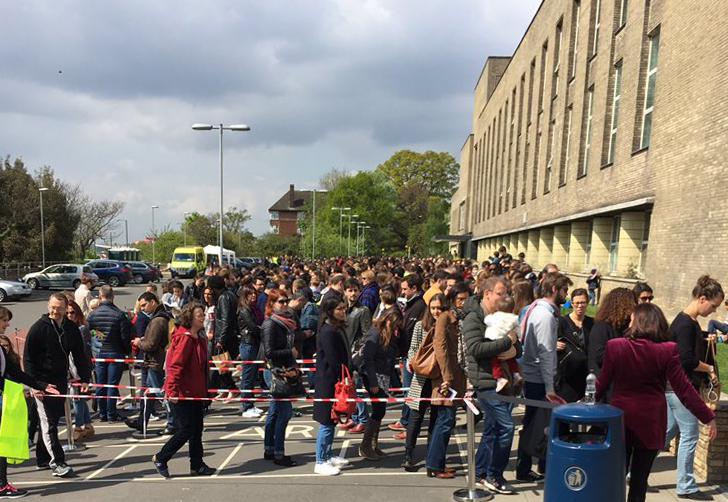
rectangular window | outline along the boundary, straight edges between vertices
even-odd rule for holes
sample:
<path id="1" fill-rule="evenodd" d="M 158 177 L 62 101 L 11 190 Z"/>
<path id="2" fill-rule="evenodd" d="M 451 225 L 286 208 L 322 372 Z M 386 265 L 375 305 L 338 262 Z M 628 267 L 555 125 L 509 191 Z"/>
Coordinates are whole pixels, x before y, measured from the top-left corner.
<path id="1" fill-rule="evenodd" d="M 609 253 L 609 274 L 615 273 L 617 269 L 618 255 L 619 237 L 621 222 L 620 216 L 615 216 L 613 219 L 612 229 L 610 242 Z"/>
<path id="2" fill-rule="evenodd" d="M 542 111 L 544 106 L 545 81 L 546 61 L 548 49 L 548 44 L 544 43 L 542 47 L 541 58 L 540 70 L 539 97 L 538 96 L 539 104 L 539 111 Z"/>
<path id="3" fill-rule="evenodd" d="M 526 128 L 526 143 L 525 148 L 522 175 L 522 182 L 521 203 L 522 205 L 526 203 L 526 197 L 527 175 L 528 160 L 530 151 L 530 135 L 531 125 L 529 124 Z"/>
<path id="4" fill-rule="evenodd" d="M 554 149 L 555 123 L 555 118 L 550 122 L 549 126 L 547 150 L 547 162 L 545 175 L 544 180 L 544 194 L 547 194 L 550 190 L 550 186 L 551 182 L 553 165 Z"/>
<path id="5" fill-rule="evenodd" d="M 563 19 L 560 19 L 556 27 L 554 54 L 553 76 L 552 81 L 552 99 L 558 95 L 560 64 L 560 53 L 562 44 L 563 28 Z"/>
<path id="6" fill-rule="evenodd" d="M 575 77 L 577 56 L 578 52 L 578 46 L 580 15 L 580 9 L 581 5 L 580 0 L 575 0 L 573 6 L 572 12 L 571 47 L 572 53 L 571 51 L 570 65 L 569 78 L 572 79 Z"/>
<path id="7" fill-rule="evenodd" d="M 541 112 L 537 119 L 536 141 L 535 145 L 534 156 L 533 169 L 532 184 L 531 199 L 536 199 L 538 190 L 539 170 L 540 156 L 540 152 L 542 137 L 541 119 L 543 114 Z"/>
<path id="8" fill-rule="evenodd" d="M 529 88 L 528 97 L 527 114 L 527 118 L 526 123 L 531 125 L 532 119 L 532 109 L 533 93 L 535 77 L 535 72 L 536 62 L 535 57 L 531 63 L 530 67 L 529 76 Z"/>
<path id="9" fill-rule="evenodd" d="M 462 232 L 465 228 L 465 201 L 464 201 L 459 204 L 458 218 L 458 229 Z"/>
<path id="10" fill-rule="evenodd" d="M 607 160 L 607 164 L 613 163 L 615 158 L 617 131 L 618 127 L 619 111 L 621 96 L 622 68 L 622 61 L 619 61 L 614 67 L 613 82 L 614 88 L 612 98 L 611 121 L 609 141 L 609 146 Z"/>
<path id="11" fill-rule="evenodd" d="M 601 0 L 595 0 L 594 4 L 593 23 L 593 29 L 592 48 L 590 53 L 593 57 L 597 53 L 598 47 L 599 34 L 600 26 L 600 20 Z"/>
<path id="12" fill-rule="evenodd" d="M 650 229 L 651 215 L 651 211 L 646 211 L 645 216 L 643 228 L 643 234 L 641 243 L 639 271 L 643 274 L 645 270 L 647 254 Z"/>
<path id="13" fill-rule="evenodd" d="M 649 45 L 648 62 L 646 82 L 645 99 L 642 121 L 642 127 L 640 144 L 640 148 L 649 148 L 651 135 L 653 119 L 655 93 L 659 52 L 659 38 L 660 34 L 657 30 L 649 39 Z"/>
<path id="14" fill-rule="evenodd" d="M 568 173 L 570 162 L 570 147 L 572 131 L 572 118 L 573 108 L 570 106 L 567 111 L 565 126 L 565 132 L 563 142 L 563 150 L 562 154 L 563 160 L 561 170 L 560 168 L 559 185 L 561 186 L 565 185 L 568 178 Z"/>
<path id="15" fill-rule="evenodd" d="M 618 7 L 617 13 L 618 11 L 618 29 L 622 27 L 626 24 L 627 20 L 627 16 L 628 0 L 616 0 Z"/>
<path id="16" fill-rule="evenodd" d="M 589 162 L 591 146 L 592 134 L 593 110 L 593 100 L 594 88 L 590 87 L 588 91 L 585 106 L 584 131 L 584 144 L 582 156 L 582 163 L 580 167 L 579 176 L 583 176 L 587 175 Z"/>

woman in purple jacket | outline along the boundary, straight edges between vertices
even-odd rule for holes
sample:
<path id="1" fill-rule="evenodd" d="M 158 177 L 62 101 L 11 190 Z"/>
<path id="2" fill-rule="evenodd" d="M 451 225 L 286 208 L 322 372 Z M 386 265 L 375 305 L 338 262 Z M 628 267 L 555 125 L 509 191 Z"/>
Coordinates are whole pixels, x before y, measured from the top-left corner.
<path id="1" fill-rule="evenodd" d="M 630 474 L 628 502 L 644 502 L 646 494 L 647 481 L 653 462 L 665 441 L 667 417 L 664 395 L 668 381 L 681 402 L 702 422 L 708 425 L 710 438 L 714 439 L 717 433 L 714 413 L 707 407 L 689 381 L 681 367 L 677 345 L 669 340 L 667 320 L 657 305 L 646 303 L 635 306 L 630 326 L 624 338 L 616 338 L 608 341 L 600 375 L 597 381 L 597 400 L 601 397 L 611 385 L 613 389 L 610 404 L 624 411 L 627 463 Z"/>

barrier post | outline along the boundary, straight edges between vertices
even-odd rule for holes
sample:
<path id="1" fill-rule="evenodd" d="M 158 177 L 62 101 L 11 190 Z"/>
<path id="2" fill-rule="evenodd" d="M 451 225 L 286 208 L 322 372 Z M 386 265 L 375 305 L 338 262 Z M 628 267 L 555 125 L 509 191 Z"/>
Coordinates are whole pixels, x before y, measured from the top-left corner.
<path id="1" fill-rule="evenodd" d="M 132 399 L 128 409 L 131 411 L 135 411 L 139 410 L 138 404 L 135 398 L 137 390 L 132 388 L 130 391 L 129 398 Z M 135 363 L 129 363 L 129 387 L 136 387 L 136 380 L 133 372 L 135 367 Z"/>
<path id="2" fill-rule="evenodd" d="M 64 401 L 64 409 L 66 425 L 67 437 L 67 444 L 63 446 L 64 452 L 68 452 L 77 451 L 85 449 L 85 446 L 75 444 L 74 437 L 73 439 L 74 426 L 72 420 L 71 411 L 70 406 L 71 398 L 65 398 Z M 71 394 L 75 393 L 74 387 L 70 387 L 70 392 Z"/>
<path id="3" fill-rule="evenodd" d="M 494 498 L 493 494 L 486 490 L 475 487 L 476 478 L 475 467 L 475 423 L 474 418 L 473 405 L 467 401 L 470 397 L 466 397 L 466 414 L 467 436 L 467 454 L 468 476 L 467 488 L 458 489 L 453 494 L 453 500 L 456 502 L 483 502 L 492 500 Z"/>

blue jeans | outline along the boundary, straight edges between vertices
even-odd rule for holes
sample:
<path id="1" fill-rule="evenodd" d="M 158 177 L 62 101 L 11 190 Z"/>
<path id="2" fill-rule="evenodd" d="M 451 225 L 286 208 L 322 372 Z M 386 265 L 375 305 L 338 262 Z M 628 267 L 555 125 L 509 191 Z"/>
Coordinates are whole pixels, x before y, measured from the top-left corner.
<path id="1" fill-rule="evenodd" d="M 101 420 L 117 417 L 117 398 L 120 395 L 118 389 L 112 388 L 99 387 L 96 391 L 96 395 L 98 402 L 98 407 Z M 98 384 L 119 385 L 123 374 L 124 367 L 124 363 L 110 363 L 96 362 L 96 375 Z M 107 353 L 99 353 L 99 358 L 108 358 L 121 359 L 125 357 L 123 354 Z M 106 399 L 107 395 L 110 399 Z"/>
<path id="2" fill-rule="evenodd" d="M 147 387 L 158 389 L 163 389 L 165 375 L 163 370 L 149 369 L 147 371 Z M 167 401 L 162 401 L 164 407 L 167 412 L 167 429 L 174 429 L 174 414 Z M 146 407 L 144 413 L 144 423 L 148 424 L 149 419 L 154 409 L 154 401 L 149 399 L 146 403 Z M 163 397 L 163 391 L 153 393 L 151 391 L 147 396 L 154 397 Z"/>
<path id="3" fill-rule="evenodd" d="M 499 479 L 503 478 L 503 473 L 508 464 L 514 435 L 514 425 L 512 415 L 512 404 L 491 399 L 498 394 L 494 390 L 490 391 L 478 392 L 478 400 L 479 406 L 484 416 L 484 430 L 476 454 L 476 475 L 478 479 L 491 478 Z"/>
<path id="4" fill-rule="evenodd" d="M 317 435 L 316 446 L 316 463 L 321 464 L 327 462 L 332 456 L 332 446 L 334 438 L 335 426 L 332 424 L 320 424 Z"/>
<path id="5" fill-rule="evenodd" d="M 455 406 L 431 406 L 430 416 L 430 420 L 435 422 L 431 434 L 426 459 L 426 468 L 436 471 L 444 471 L 447 450 L 452 431 L 455 424 L 456 410 Z"/>
<path id="6" fill-rule="evenodd" d="M 351 417 L 352 422 L 356 424 L 361 424 L 363 425 L 367 423 L 369 418 L 369 414 L 368 410 L 367 403 L 363 402 L 357 402 L 356 405 L 356 411 Z M 364 386 L 363 382 L 360 376 L 357 375 L 355 379 L 355 384 L 358 390 Z M 358 392 L 357 392 L 357 397 L 368 397 Z"/>
<path id="7" fill-rule="evenodd" d="M 240 390 L 251 390 L 255 388 L 255 383 L 257 379 L 258 367 L 256 364 L 243 364 L 242 373 L 240 383 Z M 240 355 L 240 360 L 256 360 L 259 350 L 259 344 L 251 344 L 242 342 L 239 347 Z M 241 401 L 241 411 L 245 411 L 254 407 L 254 401 Z M 255 397 L 252 393 L 241 392 L 241 398 Z"/>
<path id="8" fill-rule="evenodd" d="M 408 369 L 408 360 L 403 360 L 404 365 L 402 369 L 402 387 L 410 387 L 412 381 L 413 375 Z M 402 407 L 402 411 L 399 423 L 404 426 L 408 424 L 410 416 L 410 407 L 405 404 Z"/>
<path id="9" fill-rule="evenodd" d="M 724 323 L 714 320 L 710 320 L 708 323 L 708 333 L 716 333 L 716 331 L 720 331 L 723 335 L 728 334 L 728 323 Z M 720 338 L 717 340 L 721 340 Z"/>
<path id="10" fill-rule="evenodd" d="M 271 400 L 269 407 L 264 430 L 264 451 L 269 454 L 272 453 L 277 457 L 283 457 L 285 450 L 285 437 L 287 425 L 293 414 L 292 402 Z M 266 370 L 264 373 L 265 380 L 270 388 L 272 379 L 270 371 Z"/>
<path id="11" fill-rule="evenodd" d="M 667 408 L 667 430 L 666 445 L 680 432 L 677 460 L 677 467 L 678 473 L 676 493 L 682 495 L 693 493 L 699 490 L 694 475 L 694 458 L 699 436 L 699 423 L 697 418 L 684 406 L 674 392 L 666 392 Z"/>
<path id="12" fill-rule="evenodd" d="M 86 401 L 83 399 L 73 399 L 74 413 L 74 422 L 76 427 L 81 427 L 91 423 L 90 415 Z"/>

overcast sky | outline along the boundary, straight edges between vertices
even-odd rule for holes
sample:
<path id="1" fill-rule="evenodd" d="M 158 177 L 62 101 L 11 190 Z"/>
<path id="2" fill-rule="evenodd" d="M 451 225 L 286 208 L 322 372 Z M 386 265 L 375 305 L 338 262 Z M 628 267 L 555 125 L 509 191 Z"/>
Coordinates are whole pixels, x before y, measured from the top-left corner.
<path id="1" fill-rule="evenodd" d="M 252 132 L 225 134 L 225 205 L 248 209 L 254 218 L 248 226 L 256 235 L 269 229 L 267 208 L 293 183 L 300 189 L 313 188 L 329 169 L 371 170 L 399 149 L 450 151 L 456 158 L 470 128 L 474 86 L 487 56 L 512 54 L 541 0 L 454 0 L 178 1 L 21 1 L 0 2 L 3 41 L 0 45 L 0 155 L 21 156 L 31 170 L 47 164 L 65 181 L 79 182 L 97 198 L 125 201 L 131 240 L 141 238 L 151 227 L 151 205 L 158 204 L 157 227 L 178 227 L 185 211 L 214 212 L 219 206 L 218 139 L 215 132 L 196 132 L 189 127 L 194 122 L 250 124 Z"/>

